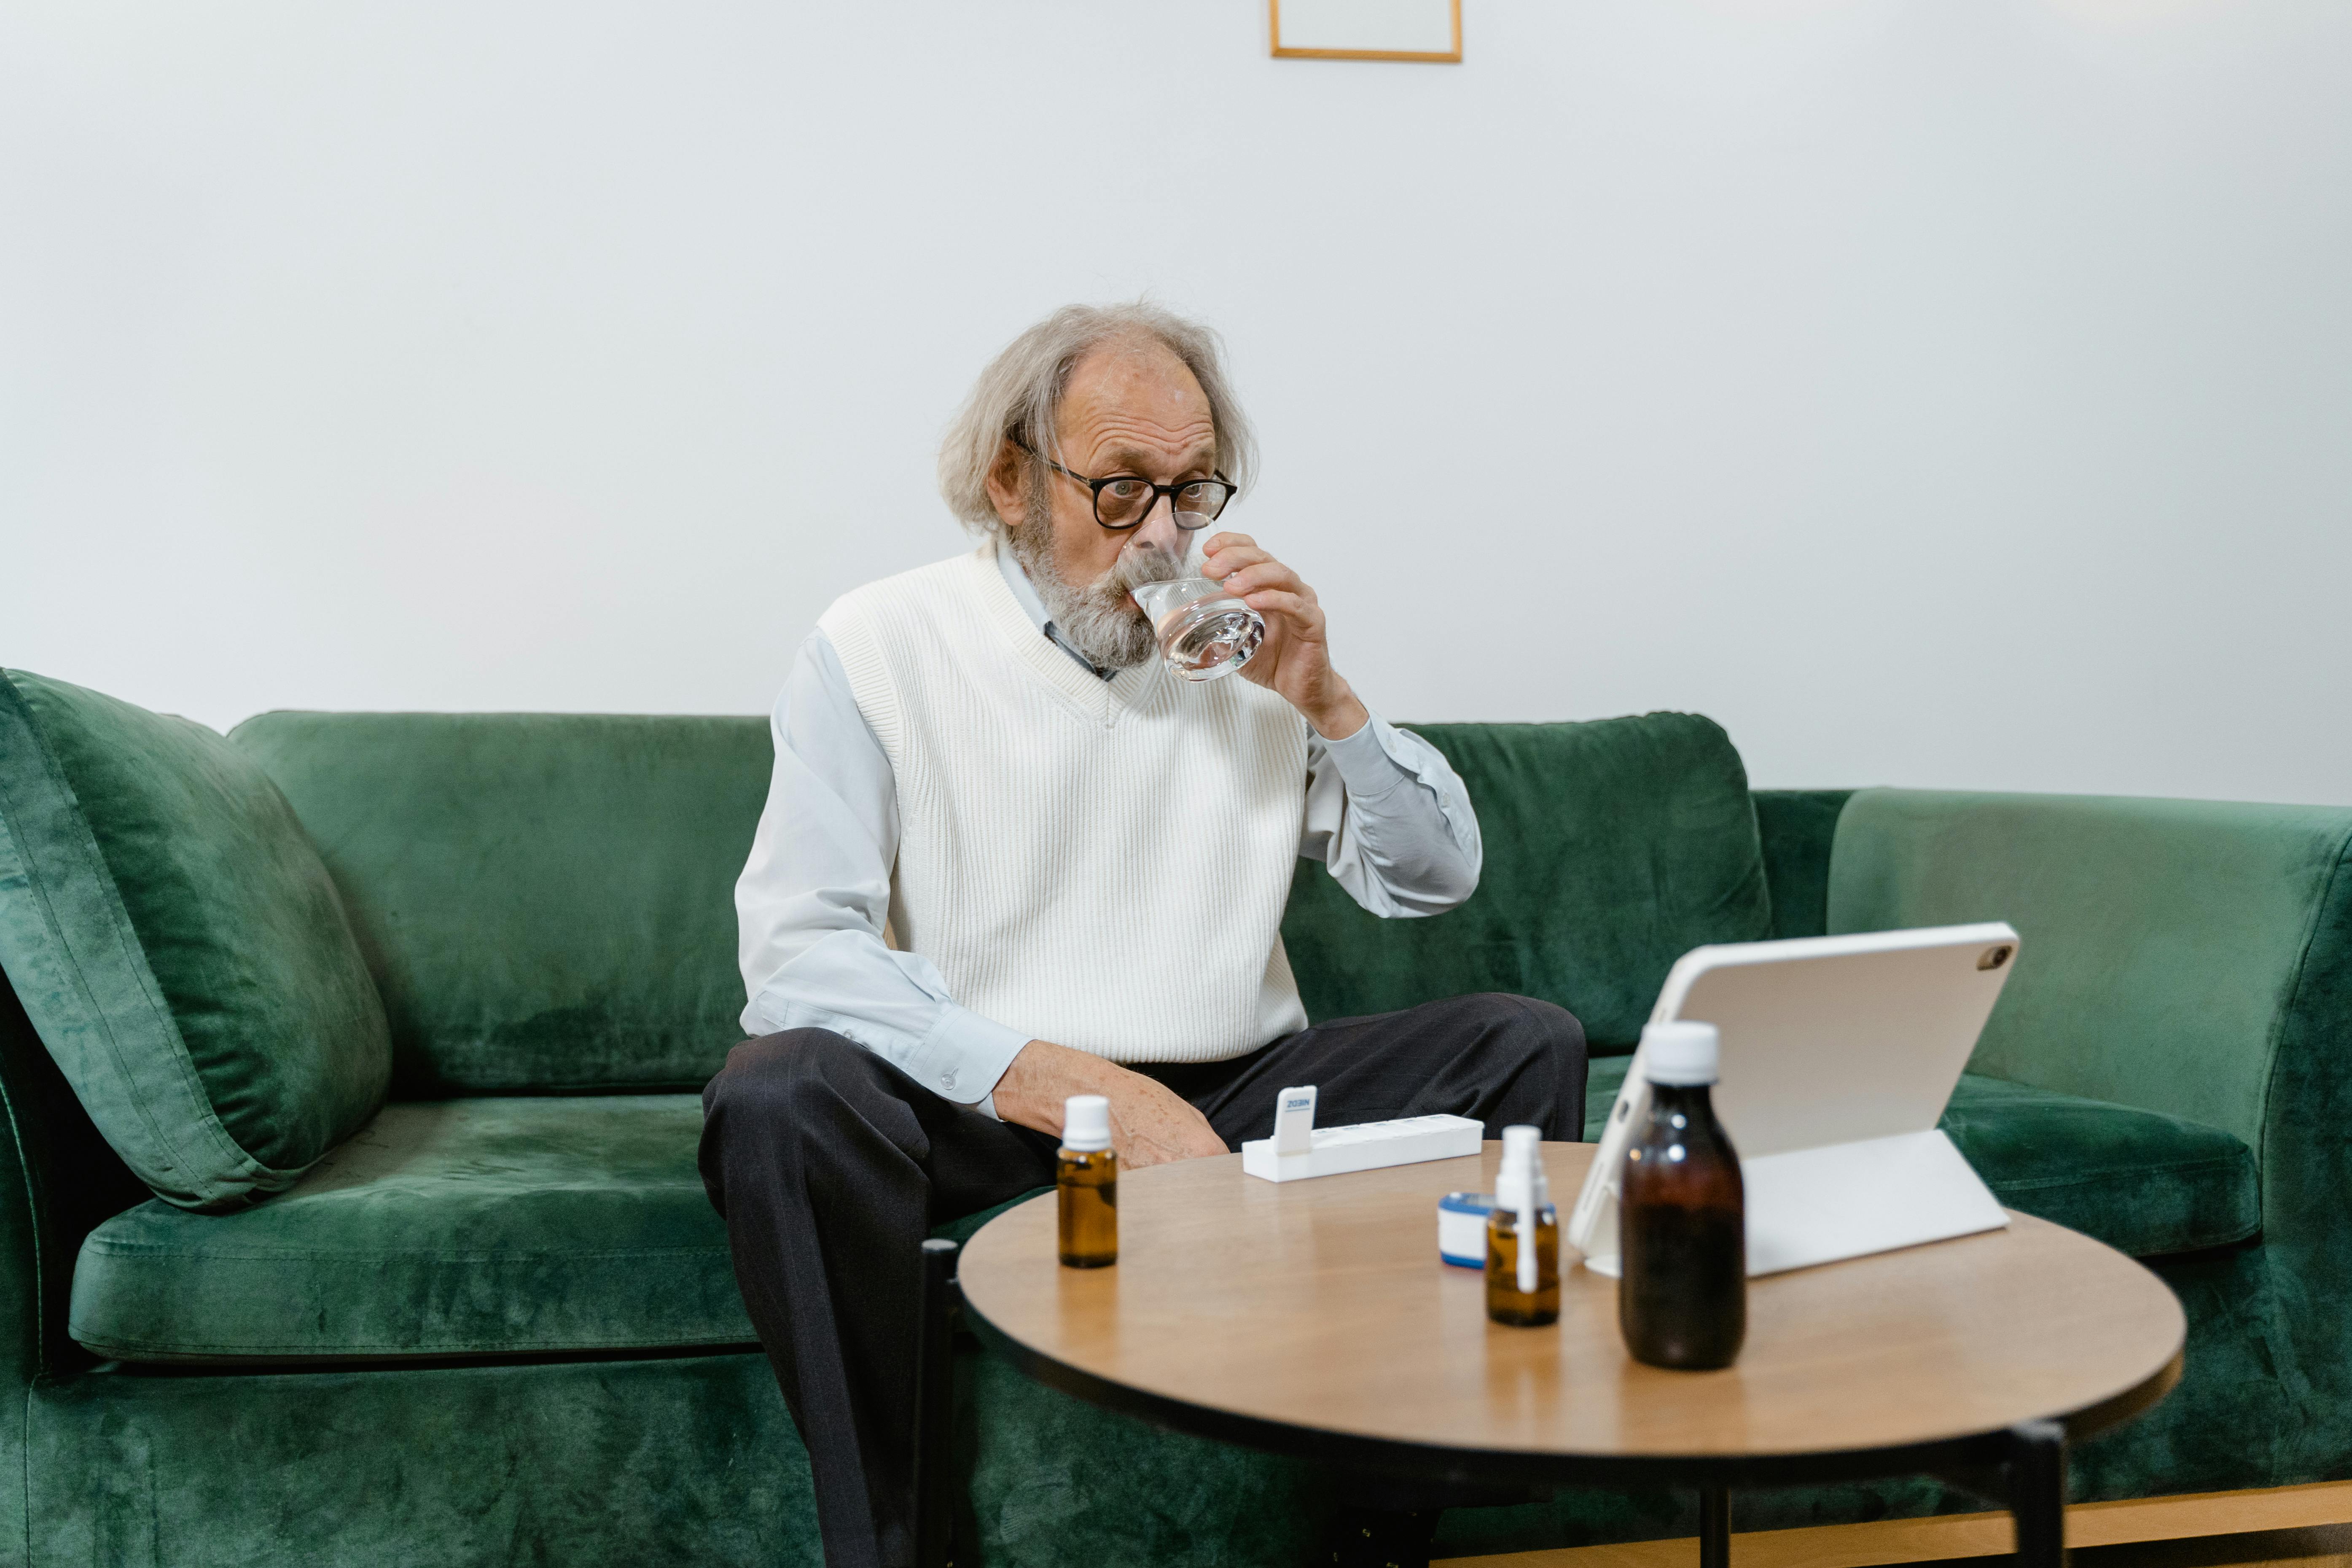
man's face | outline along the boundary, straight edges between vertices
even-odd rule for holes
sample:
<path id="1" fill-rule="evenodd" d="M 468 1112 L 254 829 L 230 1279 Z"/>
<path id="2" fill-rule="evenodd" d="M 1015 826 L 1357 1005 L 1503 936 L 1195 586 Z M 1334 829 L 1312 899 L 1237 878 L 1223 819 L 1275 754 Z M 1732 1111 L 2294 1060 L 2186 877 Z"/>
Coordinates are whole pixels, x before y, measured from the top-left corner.
<path id="1" fill-rule="evenodd" d="M 1147 658 L 1153 644 L 1143 614 L 1126 596 L 1128 587 L 1175 575 L 1192 543 L 1192 535 L 1176 528 L 1170 501 L 1161 497 L 1142 524 L 1122 531 L 1105 529 L 1097 521 L 1089 488 L 1035 461 L 1024 463 L 1009 447 L 988 482 L 992 502 L 1011 531 L 1013 547 L 1057 623 L 1097 664 L 1126 668 Z M 1090 477 L 1139 476 L 1162 485 L 1212 476 L 1215 458 L 1215 433 L 1207 398 L 1183 361 L 1155 342 L 1135 341 L 1102 344 L 1077 362 L 1066 390 L 1057 425 L 1065 467 Z"/>
<path id="2" fill-rule="evenodd" d="M 1161 484 L 1211 477 L 1215 460 L 1215 434 L 1208 401 L 1188 367 L 1164 346 L 1150 342 L 1105 343 L 1085 356 L 1072 372 L 1059 416 L 1064 465 L 1091 478 L 1130 473 Z M 1191 538 L 1174 528 L 1170 502 L 1162 498 L 1144 524 L 1124 532 L 1106 530 L 1095 521 L 1091 493 L 1083 484 L 1048 470 L 1049 514 L 1053 522 L 1055 563 L 1066 582 L 1090 584 L 1110 570 L 1124 552 L 1157 550 L 1182 558 Z"/>

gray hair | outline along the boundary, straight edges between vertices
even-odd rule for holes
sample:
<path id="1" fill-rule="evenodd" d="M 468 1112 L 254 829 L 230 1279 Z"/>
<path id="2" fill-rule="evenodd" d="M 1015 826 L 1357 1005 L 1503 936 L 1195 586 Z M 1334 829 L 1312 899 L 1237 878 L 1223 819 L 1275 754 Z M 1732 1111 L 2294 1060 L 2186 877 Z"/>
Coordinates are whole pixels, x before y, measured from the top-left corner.
<path id="1" fill-rule="evenodd" d="M 977 532 L 999 531 L 1003 527 L 989 498 L 986 480 L 1008 439 L 1060 461 L 1057 414 L 1074 368 L 1089 351 L 1111 341 L 1141 338 L 1160 343 L 1186 364 L 1206 395 L 1216 437 L 1216 470 L 1244 490 L 1253 476 L 1256 457 L 1254 435 L 1230 387 L 1221 339 L 1213 330 L 1144 300 L 1108 306 L 1070 305 L 1060 309 L 1017 337 L 983 371 L 944 437 L 939 460 L 939 487 L 951 511 Z"/>

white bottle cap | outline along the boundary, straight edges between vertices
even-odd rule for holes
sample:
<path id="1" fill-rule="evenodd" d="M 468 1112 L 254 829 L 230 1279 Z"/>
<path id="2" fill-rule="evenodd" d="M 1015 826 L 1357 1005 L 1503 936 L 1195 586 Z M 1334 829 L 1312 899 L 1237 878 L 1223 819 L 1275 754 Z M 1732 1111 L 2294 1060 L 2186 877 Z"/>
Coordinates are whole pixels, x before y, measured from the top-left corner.
<path id="1" fill-rule="evenodd" d="M 1106 1097 L 1098 1095 L 1076 1095 L 1066 1099 L 1063 1146 L 1076 1152 L 1106 1151 L 1111 1147 L 1108 1102 Z"/>
<path id="2" fill-rule="evenodd" d="M 1497 1179 L 1496 1207 L 1513 1210 L 1538 1208 L 1549 1202 L 1548 1175 L 1539 1155 L 1540 1128 L 1531 1125 L 1507 1126 L 1503 1131 L 1503 1160 Z"/>
<path id="3" fill-rule="evenodd" d="M 1646 1025 L 1641 1037 L 1645 1075 L 1653 1084 L 1670 1086 L 1712 1085 L 1718 1079 L 1719 1037 L 1715 1025 L 1698 1021 L 1675 1021 Z"/>
<path id="4" fill-rule="evenodd" d="M 1517 1287 L 1521 1293 L 1534 1294 L 1539 1284 L 1537 1237 L 1534 1227 L 1538 1211 L 1549 1203 L 1548 1176 L 1539 1153 L 1541 1129 L 1532 1125 L 1514 1125 L 1504 1128 L 1502 1165 L 1497 1179 L 1496 1209 L 1516 1213 L 1515 1228 L 1519 1242 L 1517 1258 Z"/>

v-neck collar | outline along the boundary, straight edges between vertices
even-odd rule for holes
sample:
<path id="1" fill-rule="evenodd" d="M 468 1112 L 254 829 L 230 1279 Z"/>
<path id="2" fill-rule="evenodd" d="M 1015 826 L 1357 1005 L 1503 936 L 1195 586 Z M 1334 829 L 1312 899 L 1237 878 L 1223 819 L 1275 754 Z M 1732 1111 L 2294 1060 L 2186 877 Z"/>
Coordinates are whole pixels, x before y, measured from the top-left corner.
<path id="1" fill-rule="evenodd" d="M 996 568 L 1032 624 L 1066 655 L 1087 668 L 1097 679 L 1108 680 L 1115 671 L 1093 664 L 1078 649 L 1049 615 L 1034 584 L 1016 555 L 1000 542 L 995 555 Z"/>
<path id="2" fill-rule="evenodd" d="M 1097 677 L 1049 639 L 1017 599 L 995 557 L 1002 545 L 992 540 L 982 544 L 970 558 L 979 596 L 987 618 L 1011 646 L 1017 658 L 1082 716 L 1107 728 L 1115 727 L 1122 714 L 1149 701 L 1165 673 L 1164 661 L 1155 656 L 1136 666 L 1118 670 L 1108 679 Z"/>

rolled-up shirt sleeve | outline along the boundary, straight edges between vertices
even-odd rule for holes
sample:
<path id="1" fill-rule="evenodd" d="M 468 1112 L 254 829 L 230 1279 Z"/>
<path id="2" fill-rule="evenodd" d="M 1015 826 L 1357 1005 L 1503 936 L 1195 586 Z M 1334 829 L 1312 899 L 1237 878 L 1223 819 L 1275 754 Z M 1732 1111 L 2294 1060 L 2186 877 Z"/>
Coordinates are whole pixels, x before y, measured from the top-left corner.
<path id="1" fill-rule="evenodd" d="M 956 1005 L 936 966 L 917 954 L 891 950 L 884 937 L 899 829 L 893 776 L 887 758 L 856 707 L 835 649 L 820 630 L 803 641 L 772 717 L 775 770 L 751 853 L 736 888 L 740 963 L 748 997 L 741 1026 L 753 1036 L 802 1027 L 826 1028 L 866 1047 L 944 1098 L 993 1113 L 992 1089 L 1028 1039 L 1025 1035 Z"/>
<path id="2" fill-rule="evenodd" d="M 1352 735 L 1329 742 L 1309 731 L 1307 801 L 1300 856 L 1324 862 L 1329 874 L 1367 910 L 1383 917 L 1417 917 L 1444 912 L 1466 900 L 1476 887 L 1483 863 L 1483 845 L 1475 811 L 1459 775 L 1430 742 L 1373 716 Z"/>

